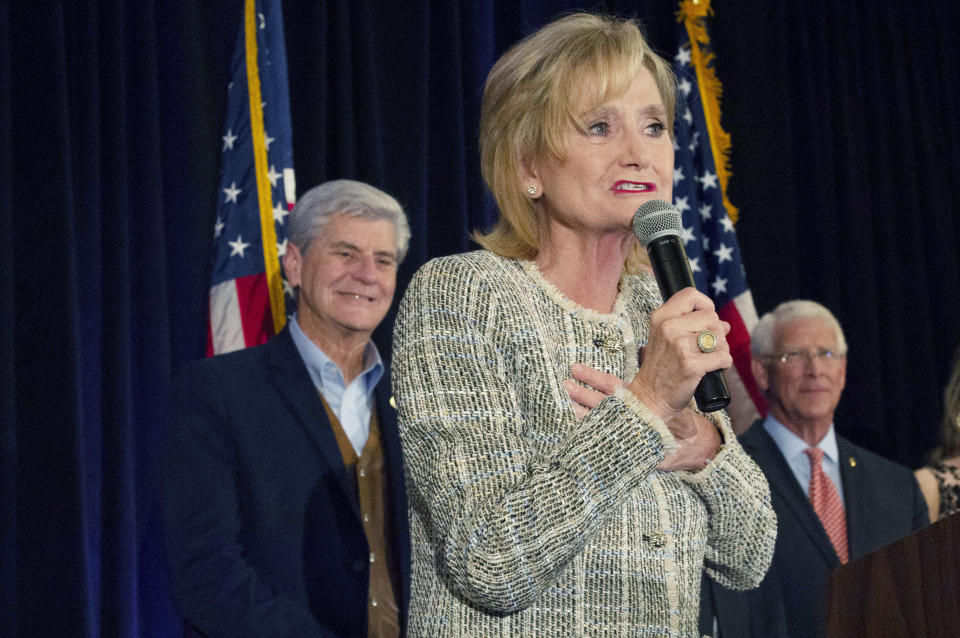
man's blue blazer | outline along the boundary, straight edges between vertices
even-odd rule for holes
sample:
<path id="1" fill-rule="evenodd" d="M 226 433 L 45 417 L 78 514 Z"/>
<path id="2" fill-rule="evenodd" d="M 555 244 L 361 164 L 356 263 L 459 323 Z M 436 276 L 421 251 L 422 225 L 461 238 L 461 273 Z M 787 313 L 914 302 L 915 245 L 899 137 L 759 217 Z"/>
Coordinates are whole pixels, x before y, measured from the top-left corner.
<path id="1" fill-rule="evenodd" d="M 174 389 L 174 420 L 166 442 L 163 489 L 165 542 L 175 597 L 188 622 L 204 635 L 237 637 L 321 637 L 366 635 L 369 553 L 356 497 L 325 409 L 287 329 L 264 345 L 192 363 L 179 374 Z M 385 459 L 391 560 L 399 578 L 397 595 L 403 624 L 409 595 L 410 550 L 404 478 L 395 409 L 390 404 L 389 372 L 376 384 L 376 405 Z"/>
<path id="2" fill-rule="evenodd" d="M 757 420 L 739 439 L 745 451 L 757 462 L 770 484 L 772 503 L 778 519 L 777 543 L 770 570 L 758 589 L 736 593 L 718 585 L 705 577 L 701 614 L 701 631 L 709 634 L 708 618 L 716 611 L 722 638 L 820 638 L 825 635 L 826 588 L 830 572 L 841 563 L 820 521 L 775 442 Z M 838 435 L 837 439 L 847 521 L 850 560 L 854 560 L 893 542 L 928 524 L 927 507 L 911 470 L 860 447 Z"/>

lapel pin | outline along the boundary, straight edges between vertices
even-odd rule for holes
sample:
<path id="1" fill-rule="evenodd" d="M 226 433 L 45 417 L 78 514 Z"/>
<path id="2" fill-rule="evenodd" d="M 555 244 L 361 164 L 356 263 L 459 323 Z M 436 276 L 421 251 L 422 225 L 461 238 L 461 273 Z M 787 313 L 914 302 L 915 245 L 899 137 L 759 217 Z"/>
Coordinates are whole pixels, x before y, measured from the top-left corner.
<path id="1" fill-rule="evenodd" d="M 851 468 L 856 467 L 857 463 L 855 458 L 851 456 L 848 459 L 849 464 Z"/>
<path id="2" fill-rule="evenodd" d="M 397 409 L 395 398 L 392 394 L 389 399 L 389 404 L 392 408 Z M 851 457 L 851 461 L 852 463 L 852 459 Z"/>

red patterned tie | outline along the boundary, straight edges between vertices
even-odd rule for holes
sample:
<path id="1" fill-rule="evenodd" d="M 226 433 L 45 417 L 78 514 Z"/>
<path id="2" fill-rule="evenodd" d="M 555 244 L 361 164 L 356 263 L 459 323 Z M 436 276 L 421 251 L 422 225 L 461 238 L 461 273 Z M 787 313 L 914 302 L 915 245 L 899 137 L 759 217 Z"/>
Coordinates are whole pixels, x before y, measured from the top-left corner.
<path id="1" fill-rule="evenodd" d="M 849 561 L 848 543 L 844 508 L 834 484 L 823 470 L 822 466 L 823 450 L 816 448 L 809 448 L 804 451 L 809 457 L 811 465 L 811 475 L 809 487 L 809 497 L 813 507 L 830 539 L 842 564 Z"/>

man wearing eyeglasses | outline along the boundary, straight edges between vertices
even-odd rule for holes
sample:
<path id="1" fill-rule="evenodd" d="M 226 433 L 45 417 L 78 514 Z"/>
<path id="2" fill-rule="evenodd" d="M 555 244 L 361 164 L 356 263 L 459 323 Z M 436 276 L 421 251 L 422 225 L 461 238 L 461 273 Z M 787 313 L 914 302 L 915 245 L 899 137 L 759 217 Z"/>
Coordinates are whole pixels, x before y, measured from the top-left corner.
<path id="1" fill-rule="evenodd" d="M 764 472 L 770 484 L 773 506 L 778 518 L 778 538 L 771 568 L 758 589 L 743 593 L 729 591 L 708 580 L 704 583 L 701 631 L 724 638 L 753 637 L 819 638 L 825 635 L 826 587 L 830 570 L 886 545 L 929 523 L 926 506 L 911 471 L 850 442 L 835 432 L 834 414 L 845 385 L 847 344 L 838 321 L 826 307 L 812 301 L 796 300 L 781 303 L 773 312 L 765 314 L 751 333 L 752 371 L 769 404 L 769 414 L 740 436 L 740 442 Z"/>

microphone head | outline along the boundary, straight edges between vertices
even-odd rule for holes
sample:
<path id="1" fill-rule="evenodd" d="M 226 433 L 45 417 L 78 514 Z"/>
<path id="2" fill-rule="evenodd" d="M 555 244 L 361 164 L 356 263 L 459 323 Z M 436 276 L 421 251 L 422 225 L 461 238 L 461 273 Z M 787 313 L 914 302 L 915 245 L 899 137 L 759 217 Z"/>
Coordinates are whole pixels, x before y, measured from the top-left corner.
<path id="1" fill-rule="evenodd" d="M 641 205 L 637 210 L 633 218 L 632 225 L 633 232 L 643 246 L 647 246 L 654 240 L 664 236 L 672 235 L 679 236 L 682 230 L 682 217 L 680 212 L 674 205 L 662 200 L 651 200 Z"/>

